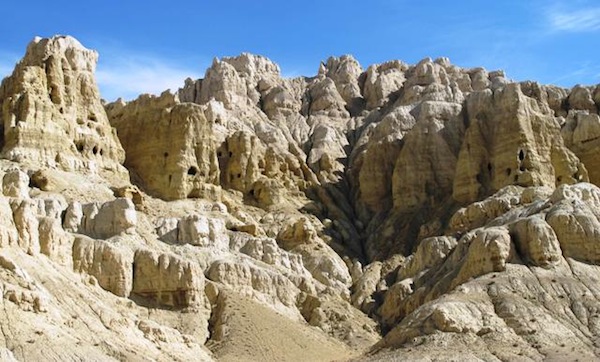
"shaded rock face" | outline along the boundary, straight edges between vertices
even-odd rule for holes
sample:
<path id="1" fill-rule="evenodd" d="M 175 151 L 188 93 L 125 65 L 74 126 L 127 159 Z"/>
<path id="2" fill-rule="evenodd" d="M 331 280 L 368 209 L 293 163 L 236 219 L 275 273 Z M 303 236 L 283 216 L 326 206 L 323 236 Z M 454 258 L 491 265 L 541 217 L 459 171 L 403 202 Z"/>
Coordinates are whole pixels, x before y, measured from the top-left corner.
<path id="1" fill-rule="evenodd" d="M 4 80 L 0 92 L 3 130 L 0 209 L 0 292 L 5 313 L 1 316 L 0 355 L 27 360 L 103 357 L 193 360 L 240 356 L 257 340 L 267 359 L 286 359 L 287 348 L 274 345 L 263 322 L 288 323 L 300 345 L 312 346 L 314 339 L 337 345 L 327 356 L 348 350 L 347 358 L 371 350 L 363 359 L 479 359 L 488 360 L 597 358 L 598 327 L 600 198 L 596 155 L 600 133 L 600 87 L 577 86 L 570 90 L 529 82 L 511 83 L 501 71 L 458 68 L 445 59 L 425 59 L 415 65 L 393 61 L 364 68 L 351 56 L 332 57 L 321 63 L 315 78 L 282 79 L 278 65 L 263 57 L 249 54 L 215 60 L 202 80 L 188 80 L 176 94 L 142 95 L 136 101 L 101 104 L 93 77 L 96 55 L 68 37 L 35 40 L 11 77 Z M 124 179 L 123 161 L 136 188 Z"/>
<path id="2" fill-rule="evenodd" d="M 2 148 L 3 157 L 11 160 L 71 170 L 94 171 L 105 169 L 120 172 L 124 171 L 120 165 L 124 161 L 125 154 L 116 135 L 108 121 L 95 80 L 94 75 L 98 54 L 85 48 L 76 40 L 70 37 L 58 36 L 50 39 L 36 38 L 28 47 L 25 56 L 17 65 L 12 75 L 3 80 L 0 90 L 0 100 L 2 107 L 0 118 L 3 129 Z"/>

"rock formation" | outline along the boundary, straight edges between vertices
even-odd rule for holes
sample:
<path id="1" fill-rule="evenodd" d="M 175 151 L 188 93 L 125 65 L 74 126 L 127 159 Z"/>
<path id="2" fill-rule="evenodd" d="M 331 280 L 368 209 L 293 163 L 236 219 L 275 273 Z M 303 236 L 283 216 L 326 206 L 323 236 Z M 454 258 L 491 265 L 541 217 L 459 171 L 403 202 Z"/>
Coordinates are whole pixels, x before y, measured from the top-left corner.
<path id="1" fill-rule="evenodd" d="M 0 356 L 8 360 L 110 358 L 171 360 L 252 359 L 481 359 L 488 360 L 597 358 L 600 254 L 596 244 L 600 230 L 600 176 L 595 155 L 600 135 L 600 87 L 577 86 L 570 90 L 531 82 L 512 83 L 503 72 L 459 68 L 446 59 L 425 59 L 413 66 L 396 60 L 363 68 L 352 56 L 331 57 L 320 64 L 315 77 L 283 78 L 277 65 L 264 57 L 248 54 L 214 60 L 202 80 L 187 79 L 179 91 L 103 105 L 93 76 L 97 55 L 69 37 L 34 40 L 11 76 L 2 81 L 0 99 L 3 130 L 1 157 L 0 293 L 2 297 Z"/>
<path id="2" fill-rule="evenodd" d="M 58 167 L 68 170 L 99 171 L 105 169 L 118 172 L 124 172 L 121 165 L 125 155 L 113 129 L 109 123 L 99 94 L 94 75 L 98 54 L 83 47 L 78 41 L 71 37 L 58 36 L 50 39 L 35 38 L 29 45 L 25 56 L 17 65 L 11 76 L 3 80 L 0 90 L 2 105 L 1 120 L 3 137 L 1 141 L 3 157 L 10 160 L 48 167 Z"/>

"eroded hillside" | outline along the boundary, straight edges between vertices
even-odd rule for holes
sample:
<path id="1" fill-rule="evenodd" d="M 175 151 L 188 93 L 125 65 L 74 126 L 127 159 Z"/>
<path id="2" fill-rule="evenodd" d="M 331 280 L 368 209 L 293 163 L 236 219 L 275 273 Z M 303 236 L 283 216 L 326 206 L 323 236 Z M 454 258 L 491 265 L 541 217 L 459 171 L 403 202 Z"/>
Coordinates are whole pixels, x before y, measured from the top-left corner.
<path id="1" fill-rule="evenodd" d="M 248 54 L 215 60 L 201 80 L 188 79 L 178 92 L 104 104 L 94 79 L 97 55 L 69 37 L 33 40 L 24 58 L 0 87 L 1 122 L 3 126 L 0 255 L 3 358 L 23 360 L 136 359 L 174 360 L 324 360 L 418 358 L 498 360 L 595 357 L 600 307 L 597 245 L 600 232 L 600 175 L 596 163 L 600 132 L 600 87 L 576 87 L 570 90 L 529 82 L 513 83 L 500 71 L 458 68 L 445 59 L 425 59 L 415 66 L 395 61 L 363 68 L 352 56 L 333 57 L 321 64 L 316 77 L 282 78 L 278 66 L 264 57 Z"/>

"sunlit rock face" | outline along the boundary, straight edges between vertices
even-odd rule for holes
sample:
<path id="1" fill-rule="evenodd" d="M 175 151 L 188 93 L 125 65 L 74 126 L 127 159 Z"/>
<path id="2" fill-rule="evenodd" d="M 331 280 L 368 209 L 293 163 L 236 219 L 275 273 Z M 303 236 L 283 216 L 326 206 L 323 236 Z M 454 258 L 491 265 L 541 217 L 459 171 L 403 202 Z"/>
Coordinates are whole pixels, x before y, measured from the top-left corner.
<path id="1" fill-rule="evenodd" d="M 352 56 L 329 57 L 318 66 L 315 77 L 282 78 L 278 65 L 263 56 L 248 54 L 214 60 L 202 80 L 186 79 L 179 90 L 103 105 L 93 76 L 97 55 L 68 36 L 34 40 L 11 76 L 4 80 L 0 89 L 2 135 L 0 167 L 0 289 L 3 305 L 0 359 L 109 359 L 198 360 L 471 359 L 488 360 L 597 359 L 599 270 L 600 194 L 597 165 L 600 88 L 579 86 L 570 90 L 529 82 L 513 83 L 500 71 L 458 68 L 445 58 L 423 60 L 414 66 L 396 60 L 363 68 Z"/>
<path id="2" fill-rule="evenodd" d="M 5 158 L 19 162 L 23 162 L 75 171 L 92 171 L 105 170 L 124 172 L 120 165 L 126 157 L 113 128 L 109 124 L 100 96 L 94 75 L 98 54 L 94 51 L 86 49 L 74 38 L 67 36 L 59 36 L 48 39 L 35 38 L 29 45 L 25 56 L 17 65 L 11 76 L 4 79 L 0 88 L 0 100 L 2 104 L 1 121 L 3 128 L 2 153 Z"/>

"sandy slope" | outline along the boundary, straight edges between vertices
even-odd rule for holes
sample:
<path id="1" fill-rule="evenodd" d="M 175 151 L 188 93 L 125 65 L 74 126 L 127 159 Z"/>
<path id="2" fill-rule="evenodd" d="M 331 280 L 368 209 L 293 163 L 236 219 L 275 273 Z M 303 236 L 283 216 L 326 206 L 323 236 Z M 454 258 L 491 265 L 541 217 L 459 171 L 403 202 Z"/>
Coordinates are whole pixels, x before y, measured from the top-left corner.
<path id="1" fill-rule="evenodd" d="M 275 312 L 271 309 L 238 295 L 228 295 L 224 301 L 220 319 L 227 324 L 224 339 L 218 342 L 210 341 L 208 347 L 213 351 L 215 359 L 222 361 L 343 361 L 358 355 L 360 351 L 354 351 L 345 345 L 333 339 L 318 329 L 301 323 L 290 323 L 289 319 Z"/>

